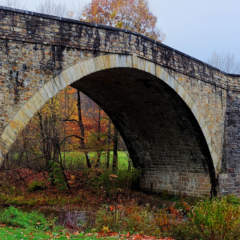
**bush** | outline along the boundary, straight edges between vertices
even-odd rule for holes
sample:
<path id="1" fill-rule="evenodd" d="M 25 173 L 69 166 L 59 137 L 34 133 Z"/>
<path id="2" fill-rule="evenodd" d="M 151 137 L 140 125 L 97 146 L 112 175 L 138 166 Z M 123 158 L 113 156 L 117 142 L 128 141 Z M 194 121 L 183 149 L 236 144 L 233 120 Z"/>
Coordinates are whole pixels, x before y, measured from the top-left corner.
<path id="1" fill-rule="evenodd" d="M 99 209 L 96 215 L 96 219 L 95 226 L 98 231 L 103 231 L 107 229 L 108 231 L 121 232 L 137 233 L 151 235 L 159 236 L 160 235 L 164 236 L 169 228 L 171 224 L 175 225 L 175 221 L 179 216 L 171 217 L 167 214 L 167 211 L 163 210 L 156 212 L 152 211 L 148 205 L 144 206 L 139 206 L 131 202 L 128 206 L 119 205 L 105 206 Z"/>
<path id="2" fill-rule="evenodd" d="M 44 231 L 48 230 L 53 227 L 54 221 L 50 222 L 41 214 L 37 212 L 33 212 L 29 213 L 21 211 L 16 208 L 12 206 L 0 212 L 0 222 L 9 226 L 24 228 L 31 228 Z"/>
<path id="3" fill-rule="evenodd" d="M 63 170 L 61 166 L 58 162 L 54 161 L 50 161 L 50 165 L 49 174 L 50 179 L 49 179 L 52 184 L 56 186 L 59 191 L 64 191 L 68 189 L 67 180 L 65 177 L 64 168 Z"/>
<path id="4" fill-rule="evenodd" d="M 190 240 L 194 239 L 209 240 L 228 240 L 239 239 L 240 233 L 240 207 L 238 203 L 237 198 L 229 197 L 223 197 L 225 198 L 210 200 L 200 201 L 193 209 L 188 215 L 188 220 L 184 223 L 175 228 L 173 235 L 176 239 L 181 240 Z"/>
<path id="5" fill-rule="evenodd" d="M 240 198 L 234 195 L 229 195 L 225 197 L 227 202 L 231 204 L 238 205 L 240 205 Z"/>
<path id="6" fill-rule="evenodd" d="M 97 169 L 91 170 L 93 169 L 89 170 L 88 171 L 88 185 L 92 188 L 97 190 L 101 189 L 102 192 L 102 188 L 103 189 L 111 195 L 115 193 L 120 189 L 129 189 L 133 188 L 136 183 L 137 182 L 140 175 L 139 171 L 137 169 L 133 169 L 132 171 L 123 170 L 119 170 L 117 174 L 113 174 L 112 171 L 108 170 L 105 171 Z"/>
<path id="7" fill-rule="evenodd" d="M 29 192 L 33 192 L 46 189 L 46 184 L 42 181 L 34 180 L 28 184 L 28 190 Z"/>

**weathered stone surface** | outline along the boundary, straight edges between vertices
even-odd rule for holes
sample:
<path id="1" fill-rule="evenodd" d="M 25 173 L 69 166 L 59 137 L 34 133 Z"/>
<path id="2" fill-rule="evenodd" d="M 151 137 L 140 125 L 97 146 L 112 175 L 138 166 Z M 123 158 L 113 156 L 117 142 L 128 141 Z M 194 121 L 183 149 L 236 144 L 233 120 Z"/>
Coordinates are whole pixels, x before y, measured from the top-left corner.
<path id="1" fill-rule="evenodd" d="M 69 85 L 80 89 L 98 103 L 109 115 L 122 134 L 135 165 L 144 169 L 140 187 L 146 190 L 158 192 L 165 190 L 171 193 L 194 195 L 202 195 L 207 194 L 218 189 L 219 193 L 235 193 L 240 194 L 240 165 L 238 161 L 240 154 L 240 117 L 239 76 L 224 73 L 202 62 L 157 42 L 135 33 L 105 26 L 101 26 L 29 12 L 17 11 L 0 7 L 0 152 L 0 161 L 8 151 L 20 132 L 35 113 L 52 97 Z"/>

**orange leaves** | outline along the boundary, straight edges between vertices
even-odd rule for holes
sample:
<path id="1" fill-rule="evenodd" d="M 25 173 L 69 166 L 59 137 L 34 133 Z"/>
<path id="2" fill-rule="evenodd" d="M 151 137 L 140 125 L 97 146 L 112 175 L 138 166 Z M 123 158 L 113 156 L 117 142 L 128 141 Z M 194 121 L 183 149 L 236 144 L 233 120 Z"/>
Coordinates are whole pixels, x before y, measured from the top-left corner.
<path id="1" fill-rule="evenodd" d="M 186 212 L 189 212 L 191 209 L 191 207 L 187 202 L 183 201 L 182 203 L 184 208 Z"/>
<path id="2" fill-rule="evenodd" d="M 68 183 L 71 185 L 75 184 L 76 180 L 76 176 L 74 175 L 70 175 L 70 180 L 68 180 Z"/>
<path id="3" fill-rule="evenodd" d="M 70 239 L 71 237 L 70 233 L 66 232 L 66 234 L 65 235 L 67 239 Z"/>
<path id="4" fill-rule="evenodd" d="M 119 177 L 115 174 L 110 174 L 109 176 L 110 180 L 117 178 Z"/>
<path id="5" fill-rule="evenodd" d="M 156 26 L 157 19 L 150 11 L 148 6 L 148 2 L 145 0 L 92 0 L 90 4 L 86 6 L 83 12 L 83 16 L 82 20 L 103 24 L 126 29 L 143 34 L 155 39 L 161 39 L 162 35 Z"/>
<path id="6" fill-rule="evenodd" d="M 113 237 L 118 237 L 118 239 L 122 239 L 135 240 L 175 240 L 172 238 L 157 238 L 153 236 L 148 236 L 140 234 L 136 234 L 130 235 L 129 231 L 127 234 L 120 234 L 116 232 L 112 232 L 108 231 L 110 232 L 99 232 L 97 236 L 98 238 Z"/>
<path id="7" fill-rule="evenodd" d="M 80 234 L 79 231 L 76 231 L 71 234 L 75 236 L 76 236 Z"/>
<path id="8" fill-rule="evenodd" d="M 109 208 L 111 212 L 114 211 L 114 206 L 110 206 Z"/>
<path id="9" fill-rule="evenodd" d="M 169 209 L 168 207 L 170 214 L 177 215 L 175 216 L 179 215 L 179 210 L 174 207 L 176 206 L 172 205 L 170 207 L 169 205 Z"/>
<path id="10" fill-rule="evenodd" d="M 85 9 L 82 14 L 84 18 L 84 20 L 91 22 L 93 22 L 103 24 L 107 19 L 108 21 L 111 19 L 110 14 L 111 5 L 110 4 L 111 1 L 109 0 L 92 0 L 92 1 Z"/>
<path id="11" fill-rule="evenodd" d="M 109 227 L 105 227 L 108 231 L 99 232 L 97 236 L 98 238 L 102 238 L 103 236 L 103 238 L 108 237 L 115 237 L 120 235 L 116 232 L 112 232 L 107 228 Z"/>
<path id="12" fill-rule="evenodd" d="M 124 239 L 149 239 L 158 239 L 157 237 L 147 236 L 145 234 L 157 236 L 160 236 L 162 233 L 167 234 L 168 231 L 170 231 L 172 226 L 176 226 L 178 218 L 179 217 L 168 213 L 168 209 L 161 209 L 158 211 L 151 211 L 149 206 L 144 207 L 136 204 L 136 202 L 128 202 L 128 204 L 114 204 L 107 207 L 105 206 L 97 212 L 97 224 L 103 232 L 103 225 L 105 230 L 108 229 L 108 234 L 113 231 L 120 232 L 124 231 L 135 232 L 140 233 L 131 236 L 130 234 L 124 235 Z"/>

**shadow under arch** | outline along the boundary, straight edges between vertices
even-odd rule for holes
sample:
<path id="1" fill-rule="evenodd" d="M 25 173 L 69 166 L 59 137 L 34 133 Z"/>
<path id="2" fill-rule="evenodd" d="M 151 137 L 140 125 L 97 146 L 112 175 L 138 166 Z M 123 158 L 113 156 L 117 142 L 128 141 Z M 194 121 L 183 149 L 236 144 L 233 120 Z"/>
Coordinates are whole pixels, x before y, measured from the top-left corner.
<path id="1" fill-rule="evenodd" d="M 196 192 L 200 185 L 195 181 L 201 181 L 206 174 L 210 177 L 212 192 L 216 194 L 216 169 L 218 161 L 207 127 L 195 103 L 181 85 L 162 67 L 147 60 L 141 59 L 136 56 L 110 55 L 105 55 L 79 62 L 65 70 L 59 75 L 45 84 L 19 111 L 4 130 L 0 140 L 4 145 L 3 154 L 7 153 L 21 131 L 37 111 L 51 98 L 67 86 L 71 85 L 79 89 L 89 96 L 105 110 L 120 131 L 124 139 L 135 165 L 144 168 L 144 175 L 142 181 L 142 189 L 154 191 L 166 190 L 165 188 L 171 188 L 171 192 L 176 193 L 182 187 L 181 192 L 194 195 L 189 188 L 193 187 Z M 194 175 L 199 176 L 192 183 L 191 179 Z M 166 187 L 161 188 L 165 183 Z M 188 186 L 184 187 L 187 182 Z"/>

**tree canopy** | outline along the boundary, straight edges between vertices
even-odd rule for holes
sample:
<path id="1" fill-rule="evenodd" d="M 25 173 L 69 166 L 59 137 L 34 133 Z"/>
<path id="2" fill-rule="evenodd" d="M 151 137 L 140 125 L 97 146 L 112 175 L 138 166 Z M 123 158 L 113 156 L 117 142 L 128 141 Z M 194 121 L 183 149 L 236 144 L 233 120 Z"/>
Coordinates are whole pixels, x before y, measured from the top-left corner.
<path id="1" fill-rule="evenodd" d="M 147 0 L 93 0 L 83 9 L 81 20 L 101 24 L 109 25 L 115 27 L 126 29 L 131 30 L 129 31 L 137 32 L 157 40 L 163 40 L 163 35 L 160 31 L 156 26 L 157 21 L 157 17 L 153 15 L 149 9 L 148 2 Z"/>

